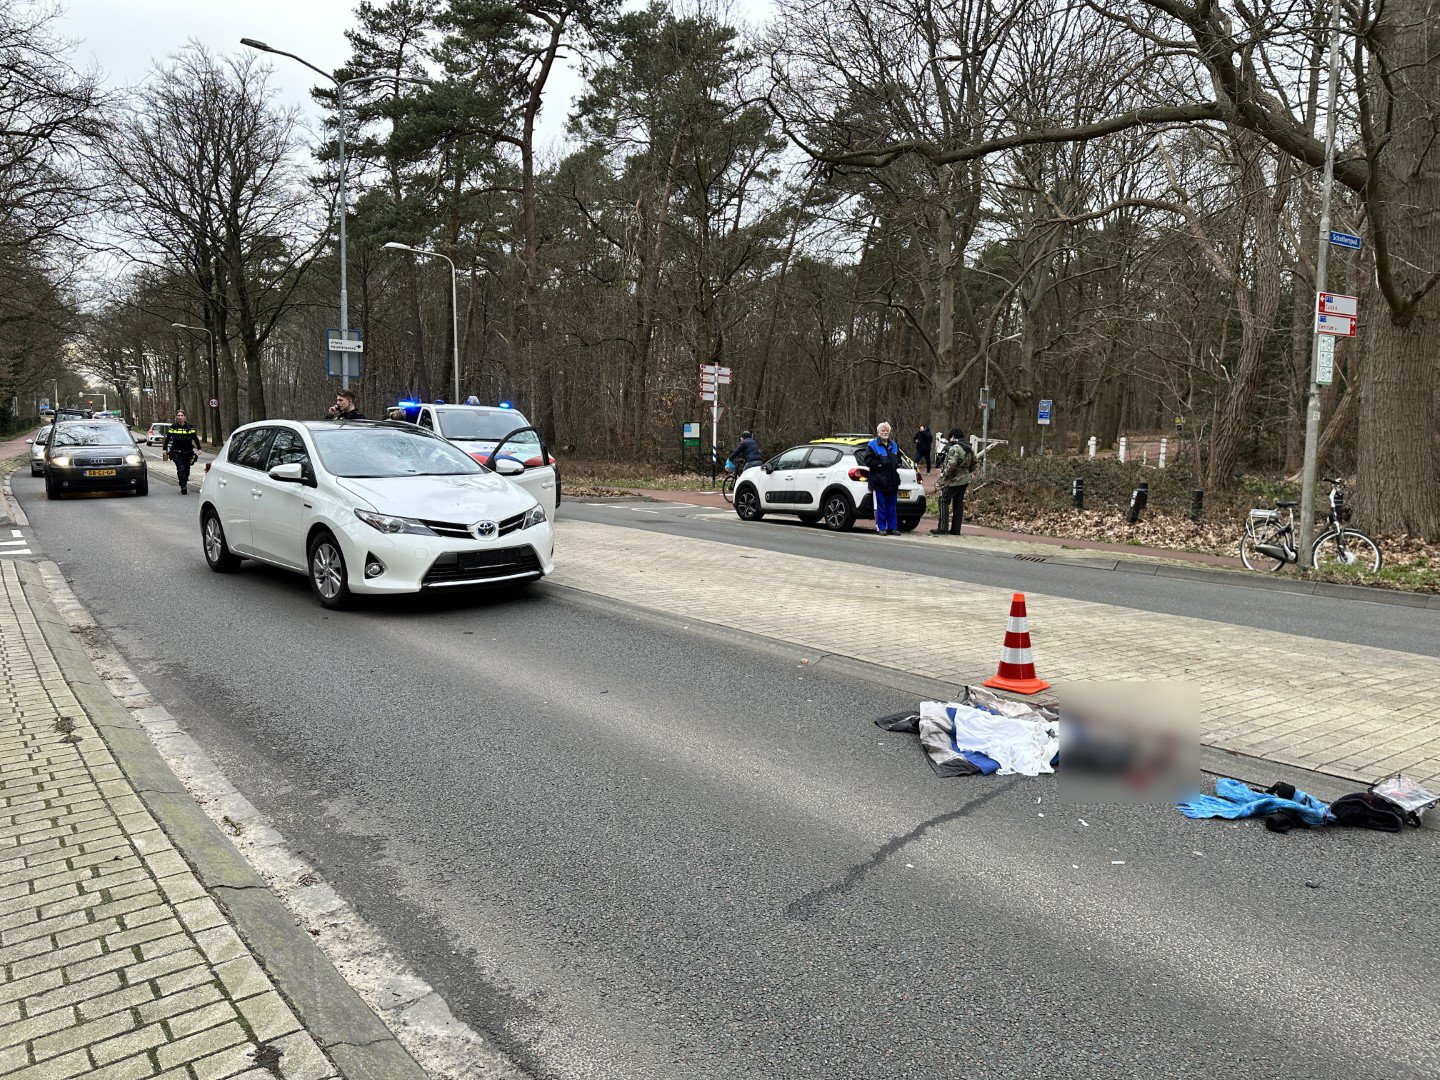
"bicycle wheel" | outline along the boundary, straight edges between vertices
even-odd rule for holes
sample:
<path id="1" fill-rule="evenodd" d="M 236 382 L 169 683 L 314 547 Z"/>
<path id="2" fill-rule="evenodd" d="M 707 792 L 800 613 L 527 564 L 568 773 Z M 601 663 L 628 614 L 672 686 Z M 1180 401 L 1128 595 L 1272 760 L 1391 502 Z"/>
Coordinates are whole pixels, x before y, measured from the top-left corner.
<path id="1" fill-rule="evenodd" d="M 1316 568 L 1354 566 L 1373 572 L 1379 572 L 1383 561 L 1382 553 L 1373 539 L 1359 530 L 1348 527 L 1338 531 L 1329 531 L 1317 538 L 1312 549 L 1312 563 Z"/>
<path id="2" fill-rule="evenodd" d="M 1257 546 L 1262 543 L 1280 549 L 1284 548 L 1284 530 L 1271 526 L 1256 532 L 1247 528 L 1242 537 L 1240 552 L 1243 564 L 1250 570 L 1260 572 L 1277 572 L 1287 564 L 1287 560 L 1260 550 Z"/>
<path id="3" fill-rule="evenodd" d="M 733 504 L 733 499 L 736 481 L 736 477 L 732 474 L 728 474 L 723 480 L 721 484 L 721 494 L 727 504 Z"/>

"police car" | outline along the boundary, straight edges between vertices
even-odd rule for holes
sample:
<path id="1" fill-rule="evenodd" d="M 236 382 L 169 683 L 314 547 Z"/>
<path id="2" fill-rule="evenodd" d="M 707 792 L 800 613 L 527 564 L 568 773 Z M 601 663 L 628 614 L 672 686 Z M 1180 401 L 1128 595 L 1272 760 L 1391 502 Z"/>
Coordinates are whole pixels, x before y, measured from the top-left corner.
<path id="1" fill-rule="evenodd" d="M 859 450 L 874 437 L 869 435 L 836 435 L 791 448 L 771 458 L 760 467 L 747 469 L 736 482 L 733 504 L 738 516 L 744 521 L 758 521 L 768 513 L 794 514 L 807 523 L 821 523 L 833 531 L 848 531 L 858 519 L 874 520 L 873 494 L 868 490 L 868 474 L 855 457 Z M 902 455 L 898 501 L 898 528 L 905 533 L 917 528 L 926 510 L 926 495 L 913 461 Z"/>
<path id="2" fill-rule="evenodd" d="M 432 403 L 402 401 L 389 411 L 391 419 L 402 419 L 443 437 L 491 470 L 500 472 L 532 494 L 552 519 L 561 500 L 560 478 L 556 461 L 548 452 L 539 433 L 520 412 L 506 402 L 496 406 L 481 405 L 473 396 L 466 404 Z M 519 472 L 512 472 L 515 463 L 522 467 Z"/>

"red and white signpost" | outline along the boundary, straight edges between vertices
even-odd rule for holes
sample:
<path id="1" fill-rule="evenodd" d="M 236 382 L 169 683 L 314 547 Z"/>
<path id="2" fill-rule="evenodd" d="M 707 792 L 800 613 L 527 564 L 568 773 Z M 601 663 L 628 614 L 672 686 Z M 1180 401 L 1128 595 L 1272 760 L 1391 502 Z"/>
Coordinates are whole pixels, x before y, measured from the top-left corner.
<path id="1" fill-rule="evenodd" d="M 719 393 L 719 386 L 731 384 L 731 368 L 716 364 L 702 364 L 700 368 L 702 401 L 711 402 L 712 420 L 712 485 L 715 481 L 718 462 L 718 424 L 720 416 Z"/>

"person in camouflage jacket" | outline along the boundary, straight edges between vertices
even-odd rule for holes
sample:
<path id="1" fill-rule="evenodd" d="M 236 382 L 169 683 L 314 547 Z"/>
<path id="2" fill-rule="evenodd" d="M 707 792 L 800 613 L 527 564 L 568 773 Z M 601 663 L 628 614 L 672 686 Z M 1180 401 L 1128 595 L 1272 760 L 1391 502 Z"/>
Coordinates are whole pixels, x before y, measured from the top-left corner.
<path id="1" fill-rule="evenodd" d="M 945 451 L 939 462 L 940 474 L 937 490 L 939 524 L 931 533 L 937 535 L 961 535 L 965 494 L 977 461 L 969 439 L 961 429 L 957 427 L 950 430 Z"/>

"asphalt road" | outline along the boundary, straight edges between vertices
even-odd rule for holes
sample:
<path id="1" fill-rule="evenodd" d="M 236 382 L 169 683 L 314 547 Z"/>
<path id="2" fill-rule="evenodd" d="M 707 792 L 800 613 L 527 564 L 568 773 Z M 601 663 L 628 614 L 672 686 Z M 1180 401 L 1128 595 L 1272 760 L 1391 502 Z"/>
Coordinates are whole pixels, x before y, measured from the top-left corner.
<path id="1" fill-rule="evenodd" d="M 138 672 L 246 794 L 469 1023 L 495 1038 L 536 1078 L 688 1078 L 1185 1077 L 1433 1079 L 1440 1071 L 1436 866 L 1440 832 L 1271 834 L 1255 823 L 1190 822 L 1168 807 L 1077 807 L 1060 804 L 1053 779 L 935 779 L 911 737 L 880 732 L 870 719 L 911 703 L 871 684 L 805 668 L 796 655 L 756 649 L 745 639 L 690 635 L 631 611 L 544 586 L 518 596 L 390 603 L 336 615 L 315 605 L 302 578 L 262 568 L 211 575 L 200 554 L 194 501 L 159 483 L 150 497 L 45 502 L 36 481 L 14 480 L 39 547 L 57 563 Z"/>
<path id="2" fill-rule="evenodd" d="M 657 502 L 569 500 L 561 510 L 568 517 L 700 539 L 1057 596 L 1440 657 L 1440 611 L 1297 593 L 1266 587 L 1253 576 L 1236 574 L 1234 584 L 1110 571 L 1070 564 L 1060 558 L 1032 563 L 967 545 L 965 538 L 932 542 L 915 537 L 881 538 L 863 524 L 850 533 L 836 534 L 783 515 L 771 515 L 757 523 L 741 523 L 732 511 L 679 506 Z"/>

